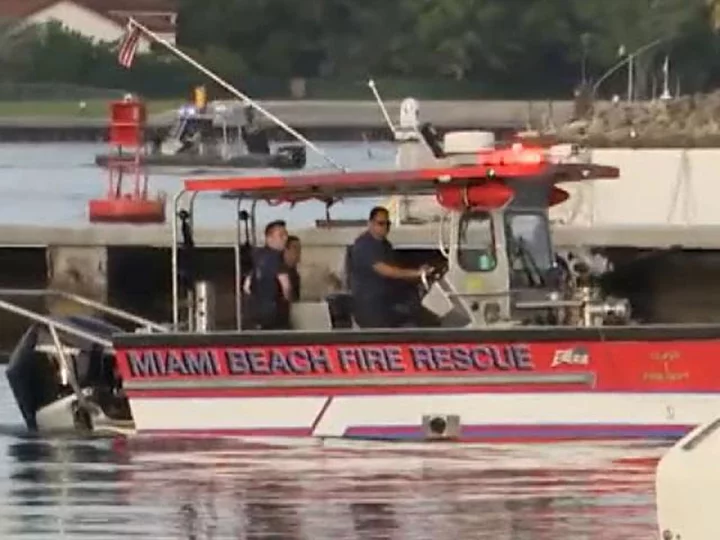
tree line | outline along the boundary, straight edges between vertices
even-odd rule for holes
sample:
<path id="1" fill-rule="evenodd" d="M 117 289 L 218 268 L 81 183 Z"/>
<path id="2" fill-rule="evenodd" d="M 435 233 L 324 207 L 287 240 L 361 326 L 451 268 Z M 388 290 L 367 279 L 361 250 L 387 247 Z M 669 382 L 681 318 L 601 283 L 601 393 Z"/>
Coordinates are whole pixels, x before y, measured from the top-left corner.
<path id="1" fill-rule="evenodd" d="M 569 98 L 583 81 L 589 88 L 627 55 L 646 49 L 636 57 L 634 74 L 636 98 L 649 97 L 661 87 L 663 61 L 669 56 L 671 91 L 679 86 L 682 93 L 707 91 L 720 85 L 720 0 L 361 0 L 179 0 L 178 45 L 231 81 L 257 97 L 285 97 L 289 92 L 291 79 L 305 78 L 309 97 L 369 97 L 363 82 L 370 76 L 382 82 L 385 96 L 489 98 Z M 206 81 L 191 69 L 162 53 L 140 57 L 130 71 L 118 67 L 112 44 L 96 44 L 54 26 L 2 34 L 0 83 L 57 82 L 107 88 L 121 88 L 153 97 L 187 94 L 189 87 Z M 598 87 L 599 96 L 625 95 L 628 72 L 621 67 Z"/>

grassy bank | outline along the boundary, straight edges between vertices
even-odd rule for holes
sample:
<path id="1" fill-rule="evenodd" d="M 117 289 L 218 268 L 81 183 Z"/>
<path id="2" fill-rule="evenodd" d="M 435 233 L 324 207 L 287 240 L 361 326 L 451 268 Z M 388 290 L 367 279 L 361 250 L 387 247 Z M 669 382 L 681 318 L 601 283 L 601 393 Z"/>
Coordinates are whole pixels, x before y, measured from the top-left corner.
<path id="1" fill-rule="evenodd" d="M 74 116 L 90 118 L 105 117 L 109 116 L 109 109 L 110 99 L 91 99 L 85 101 L 85 107 L 81 109 L 79 100 L 73 100 L 59 101 L 55 100 L 47 101 L 40 100 L 24 101 L 0 101 L 0 117 L 62 117 L 66 118 Z M 166 100 L 146 100 L 149 114 L 161 113 L 171 109 L 175 109 L 183 103 L 183 99 L 170 99 Z"/>

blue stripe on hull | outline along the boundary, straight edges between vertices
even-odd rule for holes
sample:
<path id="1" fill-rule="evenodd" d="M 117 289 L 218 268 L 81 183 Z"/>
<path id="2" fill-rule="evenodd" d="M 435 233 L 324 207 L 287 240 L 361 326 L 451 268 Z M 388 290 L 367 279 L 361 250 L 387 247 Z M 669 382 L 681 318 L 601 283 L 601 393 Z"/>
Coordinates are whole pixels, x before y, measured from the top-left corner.
<path id="1" fill-rule="evenodd" d="M 581 424 L 549 425 L 535 424 L 533 425 L 478 425 L 462 426 L 460 439 L 465 441 L 490 442 L 500 442 L 513 441 L 518 442 L 578 440 L 612 440 L 635 439 L 676 440 L 688 433 L 695 426 L 671 425 L 631 425 Z M 347 429 L 344 436 L 348 438 L 384 440 L 423 440 L 427 438 L 420 426 L 358 426 Z"/>

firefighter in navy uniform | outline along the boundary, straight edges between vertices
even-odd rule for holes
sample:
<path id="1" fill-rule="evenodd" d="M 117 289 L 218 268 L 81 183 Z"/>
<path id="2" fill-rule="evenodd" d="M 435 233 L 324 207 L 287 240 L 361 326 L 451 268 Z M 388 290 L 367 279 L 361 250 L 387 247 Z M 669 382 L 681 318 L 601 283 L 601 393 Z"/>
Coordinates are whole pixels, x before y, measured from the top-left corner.
<path id="1" fill-rule="evenodd" d="M 265 245 L 256 251 L 254 258 L 253 270 L 245 282 L 244 289 L 250 300 L 247 304 L 250 311 L 251 328 L 267 330 L 290 329 L 290 306 L 293 296 L 292 286 L 289 276 L 289 270 L 284 260 L 284 253 L 288 237 L 285 221 L 278 220 L 268 224 L 265 229 Z"/>
<path id="2" fill-rule="evenodd" d="M 390 228 L 389 212 L 384 207 L 374 207 L 369 215 L 368 229 L 356 239 L 350 251 L 349 271 L 353 308 L 353 315 L 358 326 L 362 328 L 387 328 L 403 326 L 409 323 L 415 323 L 420 314 L 419 308 L 408 314 L 402 312 L 400 299 L 397 294 L 400 282 L 417 282 L 425 271 L 431 270 L 429 266 L 413 269 L 401 268 L 393 263 L 393 248 L 387 238 Z"/>

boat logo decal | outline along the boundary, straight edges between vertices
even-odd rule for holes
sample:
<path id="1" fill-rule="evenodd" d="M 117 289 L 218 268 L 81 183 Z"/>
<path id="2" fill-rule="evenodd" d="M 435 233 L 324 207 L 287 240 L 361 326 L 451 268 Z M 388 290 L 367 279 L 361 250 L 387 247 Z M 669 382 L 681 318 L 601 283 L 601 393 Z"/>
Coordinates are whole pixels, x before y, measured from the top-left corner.
<path id="1" fill-rule="evenodd" d="M 666 351 L 659 351 L 651 353 L 649 357 L 656 365 L 652 370 L 644 371 L 642 380 L 659 383 L 669 383 L 686 381 L 690 379 L 690 373 L 686 370 L 678 370 L 677 361 L 682 359 L 680 351 L 671 350 Z"/>
<path id="2" fill-rule="evenodd" d="M 562 365 L 587 366 L 589 363 L 590 358 L 588 350 L 584 347 L 578 346 L 573 348 L 556 350 L 550 367 L 556 367 Z"/>

